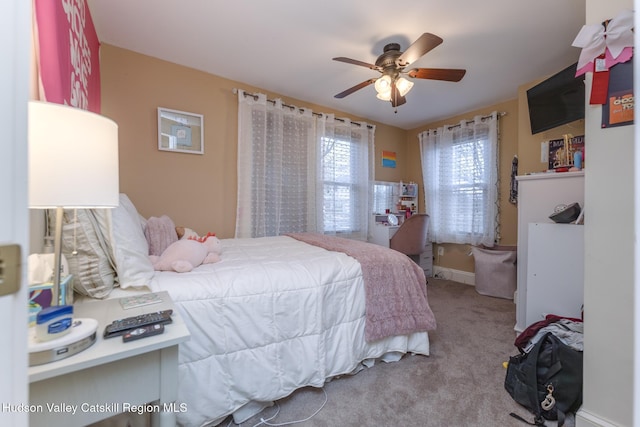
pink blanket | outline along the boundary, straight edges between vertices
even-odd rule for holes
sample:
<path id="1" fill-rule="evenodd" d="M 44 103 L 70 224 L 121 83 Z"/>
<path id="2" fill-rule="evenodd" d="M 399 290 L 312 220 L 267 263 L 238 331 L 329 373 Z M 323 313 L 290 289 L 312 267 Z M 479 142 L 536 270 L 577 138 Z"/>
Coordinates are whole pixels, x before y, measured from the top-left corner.
<path id="1" fill-rule="evenodd" d="M 293 233 L 287 235 L 293 238 L 328 250 L 342 252 L 356 259 L 361 264 L 366 296 L 366 314 L 365 337 L 369 343 L 392 335 L 403 335 L 415 332 L 434 330 L 436 326 L 435 318 L 428 303 L 424 271 L 407 256 L 397 251 L 373 244 L 354 240 L 315 233 Z"/>

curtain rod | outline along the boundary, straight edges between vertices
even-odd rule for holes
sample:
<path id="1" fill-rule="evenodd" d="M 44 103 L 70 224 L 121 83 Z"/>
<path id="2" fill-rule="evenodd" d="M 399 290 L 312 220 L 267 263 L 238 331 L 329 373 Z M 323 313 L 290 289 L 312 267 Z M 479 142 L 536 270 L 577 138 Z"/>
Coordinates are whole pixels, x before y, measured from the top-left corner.
<path id="1" fill-rule="evenodd" d="M 250 93 L 245 91 L 243 93 L 245 97 L 251 97 L 255 100 L 259 99 L 258 98 L 258 94 Z M 294 110 L 297 108 L 300 112 L 304 111 L 303 109 L 295 106 L 283 103 L 282 106 Z M 334 119 L 341 122 L 345 123 L 345 120 L 340 118 L 335 117 Z M 324 115 L 320 113 L 312 112 L 312 114 L 319 117 Z M 271 99 L 267 99 L 267 103 L 268 102 L 275 104 L 276 101 Z M 373 129 L 375 126 L 367 124 L 367 129 Z M 233 93 L 236 94 L 238 93 L 238 89 L 233 87 Z M 350 122 L 355 125 L 361 126 L 361 123 L 357 122 Z"/>
<path id="2" fill-rule="evenodd" d="M 450 130 L 457 127 L 461 127 L 461 124 L 457 124 L 455 125 L 447 126 L 447 129 Z M 481 116 L 480 119 L 483 120 L 488 119 L 492 117 L 492 114 L 490 114 L 485 116 Z M 498 112 L 497 115 L 498 119 L 499 118 L 508 114 L 505 112 Z M 468 120 L 464 123 L 469 124 L 474 123 L 475 120 Z"/>

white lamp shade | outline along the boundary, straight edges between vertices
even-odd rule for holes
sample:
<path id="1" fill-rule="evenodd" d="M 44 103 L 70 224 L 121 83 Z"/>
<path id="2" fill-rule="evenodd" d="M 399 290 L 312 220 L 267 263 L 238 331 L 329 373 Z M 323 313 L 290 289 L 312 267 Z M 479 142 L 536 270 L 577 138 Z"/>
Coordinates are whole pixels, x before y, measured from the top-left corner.
<path id="1" fill-rule="evenodd" d="M 119 196 L 118 142 L 118 131 L 117 124 L 106 117 L 84 110 L 59 104 L 31 101 L 28 108 L 29 172 L 29 207 L 34 208 L 101 208 L 118 206 Z"/>
<path id="2" fill-rule="evenodd" d="M 389 89 L 383 92 L 378 92 L 376 96 L 379 99 L 385 101 L 390 101 L 391 99 L 391 89 Z"/>
<path id="3" fill-rule="evenodd" d="M 376 91 L 380 94 L 386 93 L 388 90 L 390 93 L 391 87 L 391 83 L 392 83 L 391 79 L 389 75 L 383 75 L 375 81 L 374 86 Z"/>
<path id="4" fill-rule="evenodd" d="M 405 96 L 413 86 L 415 84 L 414 83 L 402 77 L 401 77 L 396 80 L 396 86 L 401 96 Z"/>

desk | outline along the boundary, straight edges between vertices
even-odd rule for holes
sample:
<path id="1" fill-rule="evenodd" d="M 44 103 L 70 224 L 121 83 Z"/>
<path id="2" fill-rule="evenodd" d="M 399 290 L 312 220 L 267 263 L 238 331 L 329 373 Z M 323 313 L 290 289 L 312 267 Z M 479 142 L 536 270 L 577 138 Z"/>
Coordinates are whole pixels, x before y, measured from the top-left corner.
<path id="1" fill-rule="evenodd" d="M 387 222 L 390 214 L 374 214 L 372 215 L 369 227 L 369 242 L 386 247 L 389 247 L 389 242 L 391 238 L 397 231 L 399 227 L 405 219 L 405 213 L 392 213 L 397 219 L 398 225 L 391 225 Z"/>
<path id="2" fill-rule="evenodd" d="M 371 234 L 370 242 L 385 247 L 389 247 L 391 237 L 396 233 L 400 226 L 385 225 L 380 223 L 376 223 L 371 225 L 370 236 Z"/>
<path id="3" fill-rule="evenodd" d="M 97 340 L 91 347 L 66 359 L 29 368 L 30 404 L 36 410 L 29 415 L 30 426 L 83 426 L 123 412 L 136 412 L 142 409 L 151 413 L 152 426 L 176 426 L 176 412 L 185 409 L 176 404 L 178 379 L 178 344 L 189 339 L 189 331 L 178 313 L 174 310 L 172 323 L 167 325 L 163 334 L 125 343 L 118 337 L 104 340 L 102 336 L 106 325 L 117 319 L 173 308 L 173 303 L 166 292 L 160 292 L 163 303 L 123 310 L 118 299 L 88 301 L 74 304 L 74 317 L 91 318 L 98 320 Z"/>

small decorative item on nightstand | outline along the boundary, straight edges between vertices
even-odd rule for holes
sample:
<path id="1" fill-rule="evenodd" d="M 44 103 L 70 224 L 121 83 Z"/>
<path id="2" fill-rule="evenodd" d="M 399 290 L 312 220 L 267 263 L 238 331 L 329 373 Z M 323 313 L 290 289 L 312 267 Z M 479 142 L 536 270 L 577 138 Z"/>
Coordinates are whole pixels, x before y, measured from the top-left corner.
<path id="1" fill-rule="evenodd" d="M 53 303 L 53 283 L 50 282 L 43 283 L 31 284 L 29 287 L 29 326 L 35 325 L 37 315 L 40 311 L 49 307 L 57 305 Z M 74 300 L 68 295 L 73 293 L 73 286 L 72 288 L 73 279 L 73 275 L 67 275 L 61 279 L 60 288 L 60 295 L 58 304 L 63 305 L 71 304 Z"/>
<path id="2" fill-rule="evenodd" d="M 72 321 L 73 317 L 73 305 L 55 305 L 44 309 L 39 312 L 36 317 L 36 338 L 41 342 L 48 341 L 57 338 L 59 338 L 71 332 Z"/>

